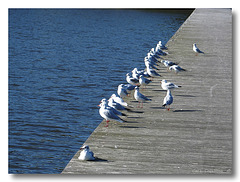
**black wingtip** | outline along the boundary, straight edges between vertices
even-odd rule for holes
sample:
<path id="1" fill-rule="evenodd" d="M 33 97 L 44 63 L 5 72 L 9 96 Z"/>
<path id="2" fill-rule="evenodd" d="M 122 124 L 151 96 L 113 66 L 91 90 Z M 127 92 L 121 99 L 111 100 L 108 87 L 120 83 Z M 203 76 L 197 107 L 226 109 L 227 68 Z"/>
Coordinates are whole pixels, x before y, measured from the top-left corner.
<path id="1" fill-rule="evenodd" d="M 132 111 L 132 110 L 128 108 L 124 108 L 128 111 Z"/>
<path id="2" fill-rule="evenodd" d="M 122 116 L 128 116 L 126 114 L 122 113 Z"/>

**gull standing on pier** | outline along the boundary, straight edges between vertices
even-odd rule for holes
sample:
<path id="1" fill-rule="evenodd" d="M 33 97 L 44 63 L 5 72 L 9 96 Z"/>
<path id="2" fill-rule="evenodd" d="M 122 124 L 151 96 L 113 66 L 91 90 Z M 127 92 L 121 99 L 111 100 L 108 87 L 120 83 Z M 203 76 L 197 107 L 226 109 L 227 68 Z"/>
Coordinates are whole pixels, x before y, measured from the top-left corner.
<path id="1" fill-rule="evenodd" d="M 173 97 L 172 97 L 170 89 L 167 90 L 167 95 L 165 97 L 163 101 L 163 106 L 164 108 L 165 106 L 168 111 L 170 110 L 170 106 L 173 102 Z M 169 104 L 169 108 L 167 108 L 167 107 Z"/>
<path id="2" fill-rule="evenodd" d="M 132 110 L 123 106 L 117 102 L 115 102 L 113 98 L 109 98 L 109 100 L 107 101 L 109 101 L 108 105 L 113 108 L 117 110 L 123 110 L 130 111 Z"/>
<path id="3" fill-rule="evenodd" d="M 177 75 L 178 72 L 185 71 L 187 70 L 185 69 L 184 69 L 177 65 L 172 65 L 174 66 L 170 66 L 169 69 L 170 71 L 174 70 Z"/>
<path id="4" fill-rule="evenodd" d="M 196 57 L 198 54 L 199 53 L 203 53 L 203 54 L 205 53 L 201 51 L 196 45 L 196 43 L 194 43 L 193 46 L 193 51 L 196 52 Z"/>
<path id="5" fill-rule="evenodd" d="M 159 74 L 153 69 L 149 66 L 145 67 L 147 68 L 147 73 L 153 78 L 159 76 L 161 77 L 161 75 Z"/>
<path id="6" fill-rule="evenodd" d="M 117 92 L 120 97 L 123 98 L 127 96 L 128 96 L 128 92 L 127 91 L 124 87 L 124 84 L 120 84 L 118 87 L 118 88 Z"/>
<path id="7" fill-rule="evenodd" d="M 129 76 L 131 75 L 128 73 L 126 75 L 126 80 L 129 84 L 134 85 L 138 85 L 139 84 L 139 80 Z"/>
<path id="8" fill-rule="evenodd" d="M 162 89 L 165 90 L 179 88 L 182 87 L 174 84 L 175 83 L 168 82 L 166 81 L 168 80 L 164 80 L 160 81 Z"/>
<path id="9" fill-rule="evenodd" d="M 122 113 L 119 111 L 117 111 L 121 109 L 119 109 L 117 110 L 116 108 L 111 105 L 110 101 L 108 102 L 107 103 L 107 98 L 106 100 L 105 98 L 100 101 L 101 102 L 99 106 L 100 107 L 103 105 L 105 105 L 107 109 L 111 110 L 114 114 L 121 116 L 128 116 L 126 114 Z M 121 106 L 120 103 L 119 105 Z M 124 110 L 123 108 L 122 110 Z"/>
<path id="10" fill-rule="evenodd" d="M 108 127 L 109 124 L 108 124 L 110 120 L 114 120 L 119 122 L 121 123 L 125 122 L 125 121 L 112 112 L 111 109 L 107 108 L 107 105 L 103 103 L 98 106 L 100 106 L 99 113 L 101 116 L 102 117 L 106 120 L 107 123 L 105 127 Z"/>
<path id="11" fill-rule="evenodd" d="M 112 97 L 114 101 L 122 105 L 122 106 L 126 106 L 124 107 L 128 106 L 127 102 L 126 102 L 121 98 L 116 95 L 117 94 L 112 94 L 111 97 L 111 99 Z"/>
<path id="12" fill-rule="evenodd" d="M 156 45 L 160 47 L 160 49 L 165 50 L 169 49 L 164 45 L 163 45 L 161 41 L 158 41 L 160 42 Z"/>
<path id="13" fill-rule="evenodd" d="M 152 82 L 152 81 L 146 78 L 142 75 L 140 75 L 139 81 L 140 85 L 146 87 L 146 85 L 147 85 Z"/>
<path id="14" fill-rule="evenodd" d="M 163 63 L 165 67 L 169 67 L 174 65 L 178 65 L 178 63 L 175 63 L 171 61 L 165 60 L 161 60 L 161 63 Z"/>
<path id="15" fill-rule="evenodd" d="M 94 154 L 90 149 L 88 145 L 84 145 L 84 146 L 80 148 L 80 152 L 81 151 L 79 156 L 78 159 L 81 160 L 87 161 L 91 161 L 96 159 L 94 156 Z"/>
<path id="16" fill-rule="evenodd" d="M 146 101 L 150 101 L 152 100 L 148 98 L 139 92 L 139 87 L 137 86 L 136 85 L 135 90 L 134 97 L 139 103 L 138 107 L 140 107 L 140 101 L 142 105 L 141 104 L 141 109 L 143 106 L 143 102 Z"/>

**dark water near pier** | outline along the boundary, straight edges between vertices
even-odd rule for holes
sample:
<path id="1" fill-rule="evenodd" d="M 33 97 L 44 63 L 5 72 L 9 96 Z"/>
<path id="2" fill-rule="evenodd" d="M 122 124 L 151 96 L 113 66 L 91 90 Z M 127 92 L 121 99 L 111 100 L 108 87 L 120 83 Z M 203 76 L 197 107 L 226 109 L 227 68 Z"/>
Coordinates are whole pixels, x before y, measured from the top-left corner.
<path id="1" fill-rule="evenodd" d="M 126 83 L 124 75 L 135 67 L 144 69 L 144 58 L 149 50 L 157 44 L 159 40 L 166 43 L 185 20 L 191 12 L 151 10 L 119 10 L 61 9 L 9 9 L 9 16 L 9 173 L 60 173 L 80 147 L 102 120 L 98 112 L 98 103 L 104 97 L 108 98 L 111 94 L 116 92 L 119 83 Z"/>

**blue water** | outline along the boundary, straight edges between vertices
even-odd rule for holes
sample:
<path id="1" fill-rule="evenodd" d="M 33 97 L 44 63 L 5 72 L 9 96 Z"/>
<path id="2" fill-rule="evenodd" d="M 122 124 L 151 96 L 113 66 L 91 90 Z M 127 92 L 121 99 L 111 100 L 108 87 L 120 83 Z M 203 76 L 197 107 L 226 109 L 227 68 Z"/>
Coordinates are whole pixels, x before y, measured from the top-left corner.
<path id="1" fill-rule="evenodd" d="M 125 83 L 125 74 L 135 68 L 144 69 L 144 58 L 149 50 L 157 44 L 159 40 L 166 43 L 185 20 L 191 12 L 151 10 L 93 9 L 9 9 L 9 173 L 49 173 L 60 173 L 80 147 L 102 120 L 98 112 L 99 101 L 104 97 L 108 98 L 111 94 L 116 92 L 117 86 L 121 83 Z"/>

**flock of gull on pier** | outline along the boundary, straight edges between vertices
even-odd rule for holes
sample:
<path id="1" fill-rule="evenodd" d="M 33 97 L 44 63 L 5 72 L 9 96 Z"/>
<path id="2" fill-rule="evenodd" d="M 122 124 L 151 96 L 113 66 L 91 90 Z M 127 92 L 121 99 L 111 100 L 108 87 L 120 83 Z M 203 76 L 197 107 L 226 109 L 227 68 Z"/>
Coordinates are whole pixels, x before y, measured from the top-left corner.
<path id="1" fill-rule="evenodd" d="M 154 77 L 161 77 L 161 75 L 157 72 L 159 65 L 158 63 L 162 63 L 170 71 L 174 71 L 176 74 L 182 71 L 187 71 L 178 65 L 178 64 L 171 61 L 162 59 L 161 56 L 166 56 L 168 53 L 164 51 L 168 49 L 160 40 L 155 49 L 153 48 L 149 51 L 144 59 L 144 62 L 147 69 L 141 70 L 136 69 L 138 68 L 134 68 L 131 73 L 126 73 L 126 80 L 128 84 L 119 84 L 117 91 L 117 95 L 113 93 L 109 99 L 104 98 L 100 101 L 99 108 L 99 114 L 105 119 L 107 123 L 105 127 L 108 127 L 110 120 L 114 120 L 122 123 L 126 121 L 119 116 L 127 117 L 128 116 L 121 111 L 135 112 L 130 109 L 133 107 L 123 100 L 124 98 L 128 96 L 134 91 L 134 97 L 137 102 L 138 100 L 138 108 L 143 108 L 143 102 L 151 101 L 151 99 L 142 94 L 139 90 L 139 87 L 145 88 L 149 84 L 153 81 Z M 163 90 L 166 90 L 166 95 L 163 99 L 162 107 L 165 107 L 169 112 L 170 106 L 173 102 L 173 97 L 170 90 L 181 87 L 164 79 L 160 82 Z M 95 160 L 94 153 L 90 150 L 88 145 L 84 145 L 84 146 L 80 148 L 81 152 L 78 158 L 80 160 Z M 195 43 L 193 45 L 193 50 L 196 54 L 196 56 L 200 53 L 205 53 L 198 49 Z"/>

